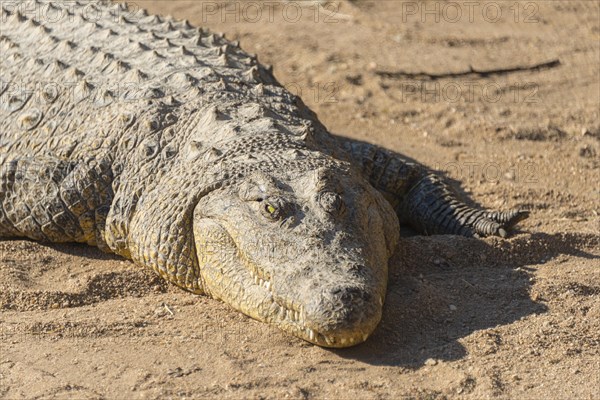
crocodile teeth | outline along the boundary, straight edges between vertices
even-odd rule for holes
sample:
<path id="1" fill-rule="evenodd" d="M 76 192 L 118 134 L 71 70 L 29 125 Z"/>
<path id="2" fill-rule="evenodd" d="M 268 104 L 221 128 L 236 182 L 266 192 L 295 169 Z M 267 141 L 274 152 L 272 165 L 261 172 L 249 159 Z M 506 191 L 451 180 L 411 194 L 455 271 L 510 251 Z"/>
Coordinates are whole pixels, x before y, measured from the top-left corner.
<path id="1" fill-rule="evenodd" d="M 261 280 L 259 277 L 258 284 L 261 286 L 263 286 L 264 282 L 262 278 Z"/>
<path id="2" fill-rule="evenodd" d="M 368 336 L 368 334 L 364 334 L 362 337 L 362 340 L 365 341 L 367 340 Z"/>
<path id="3" fill-rule="evenodd" d="M 346 338 L 341 338 L 340 341 L 341 344 L 343 345 L 347 342 Z"/>
<path id="4" fill-rule="evenodd" d="M 314 340 L 315 338 L 315 334 L 313 330 L 312 329 L 308 329 L 308 332 L 310 340 Z"/>
<path id="5" fill-rule="evenodd" d="M 298 311 L 294 311 L 294 318 L 295 320 L 299 320 L 299 313 Z"/>
<path id="6" fill-rule="evenodd" d="M 270 290 L 271 284 L 269 281 L 265 281 L 265 284 L 264 285 L 266 289 Z"/>
<path id="7" fill-rule="evenodd" d="M 257 276 L 254 277 L 255 283 L 256 284 L 258 285 L 259 283 L 260 278 Z"/>

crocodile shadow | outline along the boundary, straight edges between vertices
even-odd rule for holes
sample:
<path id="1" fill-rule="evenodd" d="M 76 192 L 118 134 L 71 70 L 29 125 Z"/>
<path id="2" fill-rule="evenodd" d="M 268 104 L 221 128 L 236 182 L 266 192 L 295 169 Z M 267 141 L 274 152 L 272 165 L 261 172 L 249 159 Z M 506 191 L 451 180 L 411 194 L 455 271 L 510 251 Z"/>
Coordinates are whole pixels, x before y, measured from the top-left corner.
<path id="1" fill-rule="evenodd" d="M 397 151 L 385 148 L 381 149 L 389 153 L 395 158 L 409 164 L 413 164 L 424 171 L 435 174 L 451 187 L 459 200 L 468 206 L 474 208 L 486 208 L 472 198 L 471 194 L 463 187 L 463 182 L 459 179 L 454 178 L 452 172 L 456 175 L 466 177 L 463 175 L 473 175 L 477 173 L 483 173 L 482 177 L 486 179 L 496 180 L 500 178 L 494 174 L 488 178 L 485 175 L 486 168 L 490 168 L 490 172 L 498 172 L 500 167 L 490 163 L 486 164 L 482 171 L 481 166 L 476 163 L 471 164 L 464 162 L 449 162 L 444 165 L 428 166 L 411 157 Z M 369 142 L 356 139 L 351 139 L 339 134 L 330 134 L 338 140 L 343 141 L 356 145 L 365 145 L 371 143 Z M 514 228 L 510 230 L 514 233 Z"/>
<path id="2" fill-rule="evenodd" d="M 426 237 L 422 236 L 402 237 L 396 252 L 390 263 L 390 278 L 382 322 L 369 340 L 363 344 L 352 348 L 332 351 L 344 358 L 354 359 L 374 365 L 401 366 L 407 368 L 419 368 L 429 359 L 448 361 L 459 360 L 467 355 L 466 349 L 458 340 L 478 330 L 509 324 L 529 315 L 544 313 L 548 310 L 545 305 L 532 299 L 530 293 L 532 271 L 539 265 L 563 254 L 578 257 L 593 259 L 600 258 L 580 249 L 597 247 L 598 238 L 594 235 L 533 233 L 522 235 L 511 240 L 492 239 L 480 240 L 448 235 Z"/>
<path id="3" fill-rule="evenodd" d="M 480 240 L 451 235 L 425 236 L 403 236 L 390 263 L 389 282 L 382 322 L 366 343 L 350 348 L 330 351 L 341 357 L 358 360 L 370 364 L 420 368 L 428 358 L 447 361 L 463 359 L 468 353 L 459 340 L 479 330 L 512 323 L 526 316 L 547 312 L 547 306 L 530 298 L 531 270 L 561 255 L 593 259 L 600 257 L 582 250 L 598 247 L 598 237 L 591 234 L 554 234 L 536 233 L 520 235 L 510 240 L 495 238 Z M 117 276 L 113 273 L 103 275 L 91 280 L 85 292 L 69 298 L 72 308 L 111 298 L 132 295 L 138 296 L 147 289 L 159 284 L 163 293 L 169 286 L 156 275 L 140 273 Z M 94 247 L 75 244 L 40 244 L 69 255 L 104 260 L 124 260 L 120 257 L 104 253 Z M 107 279 L 115 285 L 115 278 L 125 281 L 137 280 L 139 288 L 132 292 L 126 288 L 113 293 L 104 293 Z"/>
<path id="4" fill-rule="evenodd" d="M 107 260 L 122 261 L 126 259 L 116 254 L 105 252 L 94 246 L 80 243 L 59 243 L 39 242 L 35 242 L 41 246 L 49 248 L 67 255 L 83 257 L 95 260 Z"/>
<path id="5" fill-rule="evenodd" d="M 69 242 L 67 243 L 57 243 L 38 241 L 22 237 L 15 237 L 13 238 L 0 238 L 0 243 L 5 242 L 17 241 L 20 242 L 27 242 L 34 246 L 40 246 L 57 251 L 61 253 L 73 256 L 78 256 L 96 260 L 115 260 L 120 261 L 126 259 L 116 254 L 103 252 L 96 247 L 85 244 Z"/>

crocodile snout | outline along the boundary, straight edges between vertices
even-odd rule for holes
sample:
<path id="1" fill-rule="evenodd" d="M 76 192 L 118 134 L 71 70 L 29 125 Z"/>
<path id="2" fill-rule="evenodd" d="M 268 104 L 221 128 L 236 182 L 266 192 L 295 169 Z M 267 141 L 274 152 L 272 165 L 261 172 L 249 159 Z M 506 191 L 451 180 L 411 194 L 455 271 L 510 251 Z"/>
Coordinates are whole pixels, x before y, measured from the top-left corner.
<path id="1" fill-rule="evenodd" d="M 316 338 L 324 339 L 322 344 L 334 347 L 342 347 L 365 341 L 375 328 L 381 319 L 383 301 L 381 295 L 377 294 L 373 288 L 354 286 L 337 286 L 324 291 L 317 298 L 305 305 L 305 324 L 317 333 Z"/>

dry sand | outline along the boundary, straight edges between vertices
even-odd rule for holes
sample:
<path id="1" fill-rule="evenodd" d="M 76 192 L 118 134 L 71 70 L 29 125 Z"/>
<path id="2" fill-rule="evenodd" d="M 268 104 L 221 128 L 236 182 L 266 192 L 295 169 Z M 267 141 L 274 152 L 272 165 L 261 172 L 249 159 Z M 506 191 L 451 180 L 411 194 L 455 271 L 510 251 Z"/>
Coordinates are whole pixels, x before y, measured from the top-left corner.
<path id="1" fill-rule="evenodd" d="M 243 47 L 274 67 L 277 79 L 303 98 L 333 132 L 383 145 L 446 172 L 460 190 L 482 205 L 495 208 L 524 207 L 533 212 L 512 238 L 476 240 L 452 236 L 422 237 L 405 233 L 390 264 L 390 281 L 383 322 L 366 344 L 338 351 L 316 347 L 249 318 L 216 301 L 181 291 L 129 262 L 81 245 L 45 245 L 19 240 L 0 242 L 0 398 L 362 398 L 443 398 L 600 399 L 600 265 L 599 260 L 600 30 L 598 2 L 448 2 L 346 1 L 324 4 L 315 19 L 315 3 L 306 2 L 298 22 L 299 2 L 265 7 L 257 16 L 255 3 L 233 2 L 224 10 L 219 2 L 180 1 L 150 2 L 137 3 L 157 13 L 170 14 L 240 39 Z M 529 66 L 557 59 L 561 65 L 527 71 L 456 76 L 427 81 L 398 72 L 440 74 Z"/>

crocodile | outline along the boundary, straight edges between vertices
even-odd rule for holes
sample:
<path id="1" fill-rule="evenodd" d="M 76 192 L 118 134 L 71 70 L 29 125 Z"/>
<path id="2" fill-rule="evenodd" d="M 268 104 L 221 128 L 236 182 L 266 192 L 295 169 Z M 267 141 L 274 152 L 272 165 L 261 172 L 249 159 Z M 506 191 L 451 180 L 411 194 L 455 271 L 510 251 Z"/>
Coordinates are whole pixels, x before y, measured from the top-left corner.
<path id="1" fill-rule="evenodd" d="M 331 134 L 300 98 L 284 88 L 265 65 L 223 35 L 194 26 L 188 22 L 109 2 L 2 1 L 0 41 L 0 238 L 29 238 L 37 241 L 86 243 L 150 268 L 166 280 L 190 292 L 216 298 L 247 315 L 322 347 L 348 347 L 365 341 L 380 322 L 385 298 L 388 262 L 398 244 L 400 222 L 423 234 L 454 234 L 479 237 L 491 235 L 503 236 L 529 214 L 521 210 L 493 211 L 466 205 L 449 185 L 432 170 L 393 151 Z"/>

